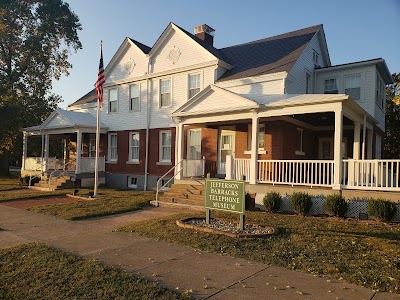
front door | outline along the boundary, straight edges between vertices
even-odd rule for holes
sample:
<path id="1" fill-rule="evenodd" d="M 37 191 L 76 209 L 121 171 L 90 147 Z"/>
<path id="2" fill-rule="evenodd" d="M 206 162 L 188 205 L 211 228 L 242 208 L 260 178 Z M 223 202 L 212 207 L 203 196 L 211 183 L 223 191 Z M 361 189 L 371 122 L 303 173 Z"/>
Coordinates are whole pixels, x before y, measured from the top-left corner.
<path id="1" fill-rule="evenodd" d="M 220 133 L 219 145 L 218 162 L 218 174 L 226 174 L 226 155 L 230 155 L 234 156 L 234 144 L 235 132 L 231 130 L 221 130 Z"/>
<path id="2" fill-rule="evenodd" d="M 319 141 L 319 153 L 318 158 L 324 160 L 333 160 L 334 158 L 334 139 L 332 138 L 320 138 Z M 342 141 L 342 158 L 346 158 L 347 156 L 347 139 L 344 137 Z"/>

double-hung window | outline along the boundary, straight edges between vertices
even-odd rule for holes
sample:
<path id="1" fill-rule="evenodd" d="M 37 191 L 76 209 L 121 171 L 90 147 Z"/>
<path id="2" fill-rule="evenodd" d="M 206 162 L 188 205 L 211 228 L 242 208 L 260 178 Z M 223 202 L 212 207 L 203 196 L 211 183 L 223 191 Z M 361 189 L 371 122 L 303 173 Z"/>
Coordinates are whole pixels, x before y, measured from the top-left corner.
<path id="1" fill-rule="evenodd" d="M 139 133 L 137 132 L 131 132 L 129 136 L 129 160 L 133 162 L 138 162 L 139 160 L 139 152 L 140 148 L 139 137 Z"/>
<path id="2" fill-rule="evenodd" d="M 349 95 L 353 100 L 360 100 L 361 98 L 361 77 L 360 73 L 355 75 L 348 75 L 344 77 L 344 84 L 345 94 Z"/>
<path id="3" fill-rule="evenodd" d="M 114 88 L 109 90 L 109 112 L 117 112 L 118 100 L 118 92 L 117 88 Z"/>
<path id="4" fill-rule="evenodd" d="M 171 79 L 163 79 L 161 80 L 160 81 L 160 107 L 170 107 L 172 106 L 171 87 Z"/>
<path id="5" fill-rule="evenodd" d="M 382 109 L 384 109 L 386 92 L 386 88 L 385 85 L 379 76 L 377 74 L 376 79 L 376 98 L 375 100 L 377 105 Z"/>
<path id="6" fill-rule="evenodd" d="M 190 129 L 188 133 L 188 158 L 191 159 L 201 159 L 201 129 Z"/>
<path id="7" fill-rule="evenodd" d="M 139 85 L 135 84 L 131 84 L 133 85 L 130 85 L 130 108 L 129 106 L 130 111 L 140 111 L 140 90 Z"/>
<path id="8" fill-rule="evenodd" d="M 265 150 L 265 124 L 259 124 L 258 129 L 258 150 Z M 250 152 L 251 148 L 252 142 L 252 127 L 251 123 L 248 127 L 248 137 L 247 144 L 248 142 L 247 148 Z"/>
<path id="9" fill-rule="evenodd" d="M 90 139 L 89 142 L 89 157 L 91 157 L 91 158 L 95 157 L 96 153 L 96 139 Z"/>
<path id="10" fill-rule="evenodd" d="M 159 138 L 159 161 L 162 162 L 171 162 L 171 145 L 172 135 L 171 130 L 162 130 L 164 131 L 160 131 Z"/>
<path id="11" fill-rule="evenodd" d="M 193 97 L 195 95 L 200 91 L 200 74 L 191 74 L 193 75 L 189 75 L 189 99 Z"/>
<path id="12" fill-rule="evenodd" d="M 325 79 L 324 86 L 324 94 L 338 94 L 338 90 L 337 79 L 335 78 L 331 78 L 329 79 Z"/>
<path id="13" fill-rule="evenodd" d="M 116 133 L 112 133 L 108 135 L 108 161 L 117 161 L 118 158 L 117 153 L 117 135 Z"/>

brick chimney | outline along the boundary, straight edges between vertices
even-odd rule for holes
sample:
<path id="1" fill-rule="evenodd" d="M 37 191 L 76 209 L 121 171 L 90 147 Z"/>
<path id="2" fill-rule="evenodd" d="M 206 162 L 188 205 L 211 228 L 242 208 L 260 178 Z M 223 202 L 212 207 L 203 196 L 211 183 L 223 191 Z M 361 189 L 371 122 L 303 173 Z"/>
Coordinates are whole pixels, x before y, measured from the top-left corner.
<path id="1" fill-rule="evenodd" d="M 213 46 L 213 42 L 215 30 L 209 26 L 205 24 L 201 24 L 203 25 L 195 26 L 194 29 L 195 36 L 202 40 L 208 44 L 212 46 Z"/>

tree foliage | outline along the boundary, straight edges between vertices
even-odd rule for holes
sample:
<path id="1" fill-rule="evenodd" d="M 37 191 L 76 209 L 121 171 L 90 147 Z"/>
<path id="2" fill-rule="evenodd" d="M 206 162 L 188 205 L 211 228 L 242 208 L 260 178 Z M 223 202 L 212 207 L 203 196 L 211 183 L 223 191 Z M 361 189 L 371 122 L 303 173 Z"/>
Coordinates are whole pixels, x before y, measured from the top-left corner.
<path id="1" fill-rule="evenodd" d="M 82 47 L 78 37 L 78 32 L 81 28 L 78 16 L 70 10 L 69 5 L 61 0 L 0 0 L 0 7 L 0 146 L 0 173 L 8 167 L 8 157 L 21 153 L 21 128 L 41 123 L 57 106 L 61 99 L 59 96 L 50 93 L 53 79 L 59 79 L 62 74 L 69 75 L 68 71 L 72 66 L 68 61 L 70 50 L 76 51 Z"/>
<path id="2" fill-rule="evenodd" d="M 389 85 L 386 89 L 386 129 L 384 141 L 384 152 L 383 154 L 384 158 L 395 159 L 400 158 L 400 73 L 393 73 L 392 77 L 394 84 Z"/>

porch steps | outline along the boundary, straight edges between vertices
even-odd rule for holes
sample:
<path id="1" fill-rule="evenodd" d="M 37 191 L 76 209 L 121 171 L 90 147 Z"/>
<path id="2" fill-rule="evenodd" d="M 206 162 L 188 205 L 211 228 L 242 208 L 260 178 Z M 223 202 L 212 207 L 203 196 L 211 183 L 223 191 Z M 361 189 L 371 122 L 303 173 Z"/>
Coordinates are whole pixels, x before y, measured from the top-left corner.
<path id="1" fill-rule="evenodd" d="M 160 197 L 159 202 L 160 205 L 171 204 L 183 205 L 195 208 L 204 208 L 204 186 L 200 184 L 185 184 L 181 183 L 177 184 L 175 183 Z"/>
<path id="2" fill-rule="evenodd" d="M 69 176 L 64 175 L 64 176 L 54 179 L 51 180 L 50 185 L 47 177 L 45 177 L 33 186 L 32 189 L 44 190 L 53 191 L 59 189 L 68 188 L 72 188 L 73 184 L 71 180 L 70 181 L 71 177 Z"/>

